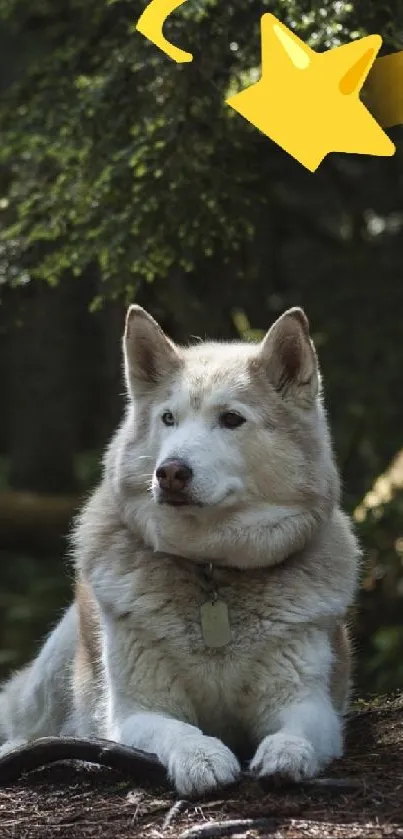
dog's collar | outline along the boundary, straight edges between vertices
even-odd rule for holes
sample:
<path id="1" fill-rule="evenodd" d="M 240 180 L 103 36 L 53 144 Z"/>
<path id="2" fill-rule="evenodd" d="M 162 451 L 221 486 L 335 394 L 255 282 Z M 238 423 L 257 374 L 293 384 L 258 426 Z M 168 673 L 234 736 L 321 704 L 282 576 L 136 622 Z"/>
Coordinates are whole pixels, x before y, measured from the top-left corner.
<path id="1" fill-rule="evenodd" d="M 244 574 L 255 575 L 264 572 L 267 574 L 295 557 L 298 552 L 294 551 L 280 561 L 267 565 L 255 565 L 251 567 L 241 567 L 237 565 L 222 564 L 214 560 L 203 562 L 192 559 L 179 554 L 170 553 L 163 551 L 158 551 L 154 552 L 170 558 L 174 562 L 181 564 L 199 572 L 207 580 L 212 580 L 215 571 L 230 574 L 234 573 L 240 575 Z"/>
<path id="2" fill-rule="evenodd" d="M 170 553 L 165 555 L 170 557 L 171 560 L 202 572 L 206 578 L 212 578 L 215 571 L 222 572 L 244 574 L 256 574 L 260 572 L 267 573 L 276 568 L 295 556 L 295 552 L 291 552 L 288 556 L 284 557 L 281 561 L 268 565 L 255 565 L 251 567 L 241 567 L 237 565 L 221 564 L 214 560 L 205 562 L 197 561 L 181 555 Z"/>

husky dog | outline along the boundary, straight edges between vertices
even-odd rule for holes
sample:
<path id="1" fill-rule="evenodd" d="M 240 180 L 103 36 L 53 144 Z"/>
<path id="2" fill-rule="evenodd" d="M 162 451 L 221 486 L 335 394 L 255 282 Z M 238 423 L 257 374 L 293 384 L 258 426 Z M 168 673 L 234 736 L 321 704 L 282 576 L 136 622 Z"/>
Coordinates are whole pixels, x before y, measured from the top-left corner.
<path id="1" fill-rule="evenodd" d="M 345 624 L 346 612 L 355 594 L 360 551 L 349 520 L 339 507 L 339 481 L 322 400 L 320 374 L 306 316 L 298 307 L 283 313 L 259 344 L 204 342 L 186 348 L 177 346 L 143 308 L 131 305 L 126 320 L 124 355 L 128 400 L 126 415 L 105 454 L 103 478 L 79 516 L 73 535 L 76 578 L 76 599 L 45 643 L 36 660 L 9 680 L 0 694 L 0 737 L 2 753 L 37 737 L 65 735 L 104 737 L 157 755 L 180 795 L 199 795 L 236 780 L 247 757 L 249 771 L 258 776 L 279 774 L 295 781 L 315 775 L 343 751 L 343 716 L 347 708 L 350 678 L 350 647 Z"/>

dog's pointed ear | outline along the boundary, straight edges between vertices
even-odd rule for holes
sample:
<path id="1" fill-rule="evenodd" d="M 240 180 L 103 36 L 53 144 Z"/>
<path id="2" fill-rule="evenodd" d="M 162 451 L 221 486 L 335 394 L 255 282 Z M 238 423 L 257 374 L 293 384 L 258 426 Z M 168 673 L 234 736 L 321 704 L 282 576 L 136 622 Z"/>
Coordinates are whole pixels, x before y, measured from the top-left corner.
<path id="1" fill-rule="evenodd" d="M 182 365 L 179 350 L 175 345 L 165 334 L 157 322 L 141 307 L 137 305 L 131 305 L 127 311 L 123 343 L 126 380 L 129 388 L 133 393 L 146 390 L 162 381 L 166 377 L 174 373 Z"/>
<path id="2" fill-rule="evenodd" d="M 278 318 L 269 330 L 260 345 L 258 352 L 258 358 L 260 363 L 264 368 L 274 388 L 284 397 L 292 397 L 301 403 L 308 405 L 312 403 L 318 394 L 320 386 L 320 376 L 316 353 L 310 336 L 308 319 L 303 310 L 296 307 L 288 310 Z"/>

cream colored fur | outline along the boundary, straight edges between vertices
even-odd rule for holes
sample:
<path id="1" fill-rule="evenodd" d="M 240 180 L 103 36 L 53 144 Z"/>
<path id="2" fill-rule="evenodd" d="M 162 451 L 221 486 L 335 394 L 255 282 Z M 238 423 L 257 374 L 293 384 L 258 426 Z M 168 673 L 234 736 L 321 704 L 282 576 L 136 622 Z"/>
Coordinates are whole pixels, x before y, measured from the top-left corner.
<path id="1" fill-rule="evenodd" d="M 343 623 L 356 588 L 359 551 L 349 520 L 339 509 L 339 486 L 322 399 L 317 359 L 302 310 L 292 309 L 277 320 L 261 344 L 204 343 L 178 349 L 148 314 L 138 307 L 129 308 L 123 349 L 129 397 L 126 416 L 106 452 L 103 479 L 82 511 L 74 532 L 77 599 L 49 638 L 35 661 L 6 684 L 0 696 L 0 753 L 35 737 L 62 733 L 106 737 L 159 755 L 180 795 L 200 794 L 236 779 L 240 771 L 239 756 L 251 755 L 250 770 L 259 775 L 280 773 L 295 780 L 314 775 L 342 752 L 343 720 L 349 690 L 349 647 Z M 205 568 L 212 562 L 214 589 L 228 607 L 232 641 L 222 648 L 208 648 L 203 639 L 199 609 L 211 596 L 211 582 Z M 163 461 L 173 457 L 182 459 L 194 470 L 188 492 L 192 505 L 177 507 L 162 503 L 156 472 Z M 239 413 L 245 421 L 234 429 L 223 427 L 222 416 L 227 411 Z M 165 426 L 160 417 L 169 410 L 173 425 Z"/>

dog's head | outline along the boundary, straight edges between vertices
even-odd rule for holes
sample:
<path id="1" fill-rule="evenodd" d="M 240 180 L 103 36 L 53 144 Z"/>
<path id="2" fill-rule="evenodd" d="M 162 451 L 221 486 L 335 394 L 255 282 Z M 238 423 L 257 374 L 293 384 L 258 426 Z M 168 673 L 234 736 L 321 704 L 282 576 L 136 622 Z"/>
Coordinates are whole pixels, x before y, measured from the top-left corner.
<path id="1" fill-rule="evenodd" d="M 309 333 L 308 319 L 300 308 L 290 309 L 277 320 L 259 344 L 242 342 L 224 343 L 204 342 L 185 348 L 179 347 L 167 337 L 153 318 L 138 306 L 131 306 L 127 315 L 124 343 L 125 372 L 131 404 L 126 427 L 126 443 L 119 454 L 120 478 L 128 491 L 143 492 L 153 504 L 155 521 L 164 522 L 165 530 L 186 532 L 185 520 L 203 520 L 206 536 L 209 521 L 237 521 L 252 524 L 256 511 L 274 525 L 282 517 L 323 504 L 324 499 L 334 495 L 337 480 L 320 393 L 320 377 L 317 358 Z"/>

